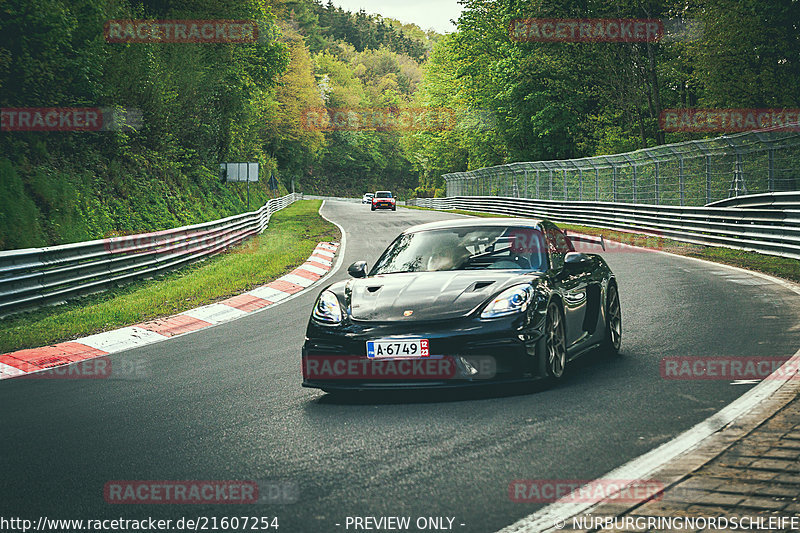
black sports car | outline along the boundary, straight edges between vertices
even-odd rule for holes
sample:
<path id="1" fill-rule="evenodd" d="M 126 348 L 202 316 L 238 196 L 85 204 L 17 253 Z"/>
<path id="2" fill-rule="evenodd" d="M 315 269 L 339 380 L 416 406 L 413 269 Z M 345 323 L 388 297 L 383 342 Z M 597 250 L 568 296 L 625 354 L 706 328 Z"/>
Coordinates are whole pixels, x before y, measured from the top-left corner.
<path id="1" fill-rule="evenodd" d="M 442 387 L 542 378 L 561 379 L 567 363 L 597 345 L 617 354 L 623 329 L 616 277 L 600 255 L 576 252 L 572 240 L 588 241 L 604 246 L 603 240 L 568 235 L 548 220 L 472 218 L 426 224 L 407 229 L 392 242 L 369 272 L 363 260 L 348 267 L 353 279 L 337 282 L 324 289 L 315 303 L 302 352 L 304 385 L 325 390 Z"/>

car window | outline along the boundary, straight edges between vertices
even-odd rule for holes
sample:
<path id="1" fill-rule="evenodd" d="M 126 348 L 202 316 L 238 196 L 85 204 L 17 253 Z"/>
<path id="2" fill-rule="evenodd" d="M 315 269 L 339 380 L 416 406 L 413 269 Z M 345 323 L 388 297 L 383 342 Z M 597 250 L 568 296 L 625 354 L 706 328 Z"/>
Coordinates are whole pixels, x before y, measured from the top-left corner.
<path id="1" fill-rule="evenodd" d="M 547 230 L 548 236 L 548 247 L 553 268 L 559 269 L 563 267 L 564 263 L 564 258 L 567 253 L 575 251 L 571 240 L 555 227 Z"/>
<path id="2" fill-rule="evenodd" d="M 391 192 L 378 192 L 376 196 L 379 198 L 391 198 L 392 196 Z"/>
<path id="3" fill-rule="evenodd" d="M 410 272 L 421 272 L 467 270 L 508 269 L 521 270 L 545 270 L 547 264 L 544 252 L 544 240 L 540 230 L 533 228 L 507 227 L 472 227 L 470 228 L 453 228 L 415 232 L 401 235 L 387 248 L 371 271 L 370 275 Z"/>

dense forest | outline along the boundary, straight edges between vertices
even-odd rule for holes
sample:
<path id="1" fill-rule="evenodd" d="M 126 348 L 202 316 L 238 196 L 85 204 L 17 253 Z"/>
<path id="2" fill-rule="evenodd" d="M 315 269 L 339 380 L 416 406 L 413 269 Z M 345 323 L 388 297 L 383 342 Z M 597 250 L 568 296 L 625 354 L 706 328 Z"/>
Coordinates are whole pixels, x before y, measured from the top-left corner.
<path id="1" fill-rule="evenodd" d="M 115 234 L 155 230 L 227 216 L 244 211 L 245 184 L 222 184 L 217 166 L 224 161 L 258 161 L 263 179 L 251 188 L 253 206 L 294 187 L 306 193 L 357 195 L 380 188 L 392 189 L 402 196 L 443 194 L 443 173 L 515 161 L 570 158 L 620 152 L 701 136 L 659 130 L 660 111 L 672 108 L 800 108 L 800 3 L 789 0 L 630 0 L 461 0 L 465 8 L 454 33 L 443 35 L 366 12 L 351 13 L 318 0 L 4 0 L 0 5 L 0 108 L 58 107 L 132 109 L 141 115 L 140 125 L 100 131 L 64 132 L 0 131 L 0 247 L 5 249 L 79 241 Z M 520 42 L 509 35 L 512 20 L 530 18 L 643 18 L 668 20 L 677 31 L 659 42 Z M 175 20 L 255 20 L 260 38 L 248 43 L 112 43 L 103 35 L 106 21 L 122 19 Z M 306 122 L 308 109 L 449 109 L 454 119 L 447 128 L 312 128 Z M 270 191 L 267 177 L 275 176 L 281 190 Z"/>

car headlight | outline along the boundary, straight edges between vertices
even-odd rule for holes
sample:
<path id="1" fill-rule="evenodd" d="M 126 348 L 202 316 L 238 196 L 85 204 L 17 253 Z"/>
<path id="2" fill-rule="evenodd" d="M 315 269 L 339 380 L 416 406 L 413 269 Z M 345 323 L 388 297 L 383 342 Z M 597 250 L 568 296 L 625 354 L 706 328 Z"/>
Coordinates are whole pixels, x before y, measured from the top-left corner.
<path id="1" fill-rule="evenodd" d="M 510 315 L 516 313 L 526 310 L 533 296 L 533 290 L 530 285 L 519 285 L 510 288 L 504 291 L 494 298 L 485 308 L 481 314 L 481 318 L 493 318 Z"/>
<path id="2" fill-rule="evenodd" d="M 314 307 L 312 315 L 314 319 L 325 324 L 334 325 L 342 322 L 342 313 L 341 306 L 336 295 L 332 292 L 327 290 L 321 293 Z"/>

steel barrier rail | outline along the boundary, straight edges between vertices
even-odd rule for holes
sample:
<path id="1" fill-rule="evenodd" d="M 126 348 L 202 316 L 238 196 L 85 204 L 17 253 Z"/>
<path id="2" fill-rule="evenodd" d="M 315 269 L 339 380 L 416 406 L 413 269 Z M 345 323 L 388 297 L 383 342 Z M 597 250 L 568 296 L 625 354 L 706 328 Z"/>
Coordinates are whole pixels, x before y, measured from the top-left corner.
<path id="1" fill-rule="evenodd" d="M 167 230 L 49 247 L 0 251 L 0 316 L 33 307 L 99 291 L 109 286 L 148 276 L 212 256 L 261 232 L 266 228 L 272 214 L 302 198 L 302 194 L 297 193 L 270 200 L 258 210 L 209 222 Z"/>
<path id="2" fill-rule="evenodd" d="M 775 204 L 771 207 L 689 207 L 623 204 L 608 202 L 570 202 L 487 196 L 459 196 L 440 199 L 416 199 L 416 206 L 444 210 L 454 209 L 524 217 L 547 218 L 555 222 L 605 228 L 628 232 L 638 232 L 698 244 L 748 250 L 800 260 L 800 202 Z"/>
<path id="3" fill-rule="evenodd" d="M 784 209 L 793 209 L 797 210 L 800 206 L 800 191 L 791 191 L 789 192 L 783 192 L 737 196 L 710 203 L 705 207 L 778 207 Z"/>

